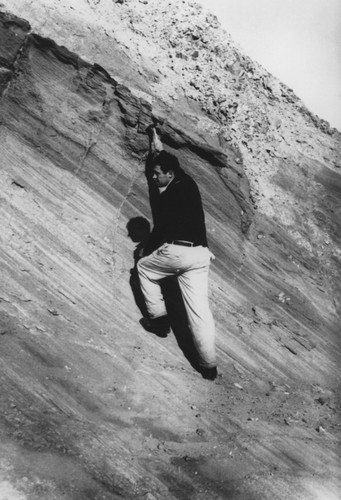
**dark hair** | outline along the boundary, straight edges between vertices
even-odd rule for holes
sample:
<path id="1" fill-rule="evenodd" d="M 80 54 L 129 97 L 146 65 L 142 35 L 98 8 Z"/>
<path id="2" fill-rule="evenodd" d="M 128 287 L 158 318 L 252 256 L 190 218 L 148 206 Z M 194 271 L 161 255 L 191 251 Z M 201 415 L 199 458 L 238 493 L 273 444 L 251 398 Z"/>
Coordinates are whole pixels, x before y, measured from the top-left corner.
<path id="1" fill-rule="evenodd" d="M 171 171 L 174 173 L 175 177 L 181 177 L 184 173 L 180 166 L 178 158 L 174 155 L 164 150 L 163 150 L 152 160 L 152 168 L 159 165 L 163 173 Z"/>

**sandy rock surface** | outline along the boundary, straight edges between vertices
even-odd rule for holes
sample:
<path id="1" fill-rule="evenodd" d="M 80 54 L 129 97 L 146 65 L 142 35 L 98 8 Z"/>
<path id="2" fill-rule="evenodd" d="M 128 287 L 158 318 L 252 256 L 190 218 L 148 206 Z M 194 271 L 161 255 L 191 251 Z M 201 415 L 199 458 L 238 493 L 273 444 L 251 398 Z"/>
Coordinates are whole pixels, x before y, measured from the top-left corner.
<path id="1" fill-rule="evenodd" d="M 0 498 L 13 500 L 42 499 L 126 499 L 336 500 L 340 498 L 339 454 L 340 422 L 340 192 L 340 133 L 310 113 L 293 93 L 240 51 L 213 16 L 193 3 L 178 2 L 89 0 L 52 1 L 2 0 L 0 21 L 0 129 L 1 243 L 0 330 L 1 365 L 0 430 Z M 140 236 L 129 231 L 129 222 L 140 216 L 152 223 L 144 171 L 148 141 L 144 130 L 153 119 L 159 119 L 162 140 L 199 184 L 205 205 L 210 246 L 216 257 L 210 275 L 210 298 L 217 327 L 219 378 L 214 382 L 205 381 L 192 367 L 193 353 L 175 283 L 169 283 L 168 295 L 174 333 L 164 340 L 146 333 L 139 324 L 141 313 L 134 271 L 134 252 Z"/>

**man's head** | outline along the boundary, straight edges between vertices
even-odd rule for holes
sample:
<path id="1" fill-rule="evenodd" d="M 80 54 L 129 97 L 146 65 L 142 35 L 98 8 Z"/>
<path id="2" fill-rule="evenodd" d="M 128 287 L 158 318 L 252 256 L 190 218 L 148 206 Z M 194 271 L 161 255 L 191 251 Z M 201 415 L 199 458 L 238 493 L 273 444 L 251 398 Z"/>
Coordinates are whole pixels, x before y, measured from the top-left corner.
<path id="1" fill-rule="evenodd" d="M 155 183 L 159 188 L 166 187 L 175 177 L 179 177 L 183 171 L 182 170 L 179 163 L 177 157 L 168 152 L 163 149 L 157 156 L 154 160 L 152 166 L 152 178 Z"/>

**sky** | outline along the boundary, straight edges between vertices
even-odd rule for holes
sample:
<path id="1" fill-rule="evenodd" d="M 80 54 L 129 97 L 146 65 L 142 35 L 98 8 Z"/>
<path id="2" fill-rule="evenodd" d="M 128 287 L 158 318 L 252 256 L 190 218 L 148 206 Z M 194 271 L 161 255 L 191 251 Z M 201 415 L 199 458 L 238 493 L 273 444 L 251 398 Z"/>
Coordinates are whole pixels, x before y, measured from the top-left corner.
<path id="1" fill-rule="evenodd" d="M 195 0 L 216 15 L 224 28 L 243 49 L 245 53 L 290 87 L 313 113 L 326 120 L 334 127 L 341 131 L 341 0 Z"/>

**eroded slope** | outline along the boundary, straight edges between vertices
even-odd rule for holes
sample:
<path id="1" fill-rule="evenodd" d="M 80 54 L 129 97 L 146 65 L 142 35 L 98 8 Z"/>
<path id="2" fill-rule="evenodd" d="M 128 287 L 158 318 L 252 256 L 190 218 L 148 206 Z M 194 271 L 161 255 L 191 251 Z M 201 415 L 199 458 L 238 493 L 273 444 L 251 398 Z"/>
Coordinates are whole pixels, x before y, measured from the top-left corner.
<path id="1" fill-rule="evenodd" d="M 185 92 L 173 101 L 152 89 L 146 77 L 133 78 L 143 66 L 130 68 L 128 60 L 123 69 L 121 53 L 114 51 L 110 68 L 91 63 L 46 38 L 30 33 L 28 23 L 7 15 L 1 18 L 2 43 L 1 154 L 1 269 L 2 434 L 2 486 L 19 498 L 193 498 L 271 499 L 337 497 L 338 433 L 337 370 L 340 362 L 338 300 L 340 177 L 336 168 L 320 160 L 327 142 L 337 149 L 337 139 L 309 123 L 303 131 L 321 144 L 319 154 L 308 155 L 287 143 L 291 155 L 278 156 L 264 172 L 251 171 L 251 157 L 237 138 L 243 128 L 237 116 L 235 131 L 217 115 L 208 116 Z M 217 341 L 220 377 L 214 384 L 200 378 L 186 358 L 186 348 L 181 342 L 181 326 L 166 340 L 147 335 L 137 323 L 140 315 L 130 284 L 135 244 L 127 230 L 128 222 L 138 216 L 151 220 L 144 169 L 148 141 L 144 130 L 153 118 L 161 119 L 162 141 L 178 155 L 182 164 L 199 182 L 206 210 L 210 245 L 216 256 L 210 282 L 212 307 L 217 323 Z M 261 182 L 262 204 L 254 200 L 254 185 Z M 115 77 L 122 71 L 130 75 L 125 84 Z M 283 208 L 286 200 L 293 210 Z"/>

